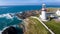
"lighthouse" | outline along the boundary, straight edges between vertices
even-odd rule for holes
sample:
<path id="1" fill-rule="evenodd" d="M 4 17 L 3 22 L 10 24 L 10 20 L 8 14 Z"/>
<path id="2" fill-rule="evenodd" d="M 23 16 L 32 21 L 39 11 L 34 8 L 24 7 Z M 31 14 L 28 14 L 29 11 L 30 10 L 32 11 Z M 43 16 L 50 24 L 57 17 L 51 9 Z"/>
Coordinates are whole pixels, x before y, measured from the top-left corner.
<path id="1" fill-rule="evenodd" d="M 46 8 L 45 4 L 42 4 L 42 9 L 40 17 L 42 21 L 46 21 L 47 19 L 46 12 Z"/>

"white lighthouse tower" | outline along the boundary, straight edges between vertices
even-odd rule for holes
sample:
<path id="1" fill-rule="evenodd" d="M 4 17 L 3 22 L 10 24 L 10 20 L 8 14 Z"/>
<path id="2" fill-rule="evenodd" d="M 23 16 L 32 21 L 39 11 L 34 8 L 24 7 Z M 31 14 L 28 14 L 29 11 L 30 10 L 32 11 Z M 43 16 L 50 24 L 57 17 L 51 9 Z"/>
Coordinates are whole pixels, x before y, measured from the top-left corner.
<path id="1" fill-rule="evenodd" d="M 42 9 L 40 17 L 42 21 L 47 21 L 46 11 L 46 7 L 45 4 L 42 4 Z"/>

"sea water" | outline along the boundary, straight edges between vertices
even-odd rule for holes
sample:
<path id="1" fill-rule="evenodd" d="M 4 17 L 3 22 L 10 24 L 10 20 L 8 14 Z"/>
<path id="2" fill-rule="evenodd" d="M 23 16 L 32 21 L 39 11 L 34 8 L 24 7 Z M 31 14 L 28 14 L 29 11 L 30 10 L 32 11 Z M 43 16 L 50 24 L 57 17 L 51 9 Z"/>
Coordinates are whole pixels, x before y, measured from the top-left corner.
<path id="1" fill-rule="evenodd" d="M 29 10 L 39 10 L 43 7 L 40 5 L 26 5 L 24 6 L 0 6 L 0 14 L 12 13 L 23 12 Z M 60 6 L 52 5 L 46 5 L 47 9 L 48 7 L 59 8 Z"/>
<path id="2" fill-rule="evenodd" d="M 37 6 L 39 5 L 35 6 L 0 6 L 0 30 L 4 29 L 2 28 L 12 25 L 16 24 L 15 25 L 21 22 L 23 20 L 19 20 L 14 14 L 19 12 L 23 12 L 29 10 L 40 10 L 41 8 L 41 6 Z M 11 16 L 12 14 L 13 16 L 14 17 Z M 11 14 L 11 15 L 10 16 L 10 14 Z"/>
<path id="3" fill-rule="evenodd" d="M 12 13 L 23 12 L 23 11 L 32 10 L 40 10 L 41 8 L 42 7 L 37 5 L 37 6 L 32 5 L 34 6 L 0 6 L 0 14 Z"/>

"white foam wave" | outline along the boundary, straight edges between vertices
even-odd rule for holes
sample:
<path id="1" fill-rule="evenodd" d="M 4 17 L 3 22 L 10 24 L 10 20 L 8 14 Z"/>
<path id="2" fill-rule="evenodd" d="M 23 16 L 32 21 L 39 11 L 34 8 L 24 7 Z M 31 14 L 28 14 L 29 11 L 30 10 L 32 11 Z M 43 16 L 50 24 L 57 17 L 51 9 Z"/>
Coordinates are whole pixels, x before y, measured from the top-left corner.
<path id="1" fill-rule="evenodd" d="M 13 18 L 10 14 L 6 14 L 6 18 L 8 19 L 12 19 Z"/>
<path id="2" fill-rule="evenodd" d="M 0 31 L 0 34 L 2 34 L 2 32 L 8 28 L 10 27 L 8 26 L 4 28 L 2 29 L 4 30 Z M 18 27 L 16 25 L 12 25 L 14 27 Z"/>
<path id="3" fill-rule="evenodd" d="M 21 12 L 23 11 L 19 12 L 19 13 L 23 13 Z"/>
<path id="4" fill-rule="evenodd" d="M 0 34 L 2 34 L 2 31 L 0 31 Z"/>
<path id="5" fill-rule="evenodd" d="M 19 25 L 11 25 L 14 27 L 19 27 Z"/>
<path id="6" fill-rule="evenodd" d="M 19 18 L 20 17 L 14 16 L 18 18 L 16 19 L 23 20 Z"/>
<path id="7" fill-rule="evenodd" d="M 9 27 L 6 27 L 2 29 L 4 30 L 1 31 L 3 31 Z"/>
<path id="8" fill-rule="evenodd" d="M 9 27 L 6 27 L 2 30 L 0 30 L 0 34 L 2 34 L 3 31 Z"/>
<path id="9" fill-rule="evenodd" d="M 12 19 L 13 17 L 8 13 L 6 14 L 4 14 L 0 15 L 0 18 L 6 17 L 8 19 Z"/>

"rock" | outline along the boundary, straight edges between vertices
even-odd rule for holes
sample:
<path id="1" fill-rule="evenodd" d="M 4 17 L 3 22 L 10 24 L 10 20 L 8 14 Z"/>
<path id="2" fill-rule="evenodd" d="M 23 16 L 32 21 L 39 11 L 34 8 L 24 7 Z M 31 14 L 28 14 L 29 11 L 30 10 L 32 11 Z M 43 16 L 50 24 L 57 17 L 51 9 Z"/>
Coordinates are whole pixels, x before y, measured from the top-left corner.
<path id="1" fill-rule="evenodd" d="M 16 31 L 15 27 L 10 26 L 10 27 L 6 29 L 1 33 L 4 34 L 17 34 L 17 29 Z"/>

